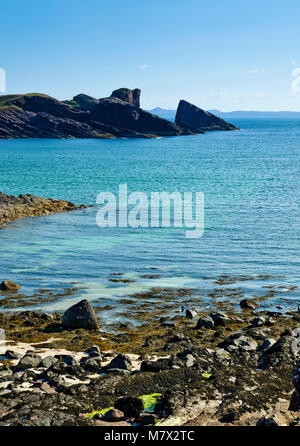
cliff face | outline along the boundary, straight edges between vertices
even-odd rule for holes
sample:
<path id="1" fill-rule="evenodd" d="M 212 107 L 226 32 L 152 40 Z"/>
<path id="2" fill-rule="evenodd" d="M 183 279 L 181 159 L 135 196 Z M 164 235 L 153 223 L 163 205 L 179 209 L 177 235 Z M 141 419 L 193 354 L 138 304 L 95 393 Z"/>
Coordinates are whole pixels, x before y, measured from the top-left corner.
<path id="1" fill-rule="evenodd" d="M 127 88 L 122 88 L 115 90 L 111 95 L 111 97 L 114 97 L 130 103 L 135 106 L 140 107 L 140 99 L 141 91 L 142 90 L 138 89 L 131 90 Z"/>
<path id="2" fill-rule="evenodd" d="M 77 95 L 70 101 L 62 102 L 46 95 L 35 94 L 0 96 L 0 138 L 103 138 L 126 137 L 153 137 L 191 134 L 191 131 L 181 128 L 175 124 L 142 110 L 139 106 L 140 90 L 119 89 L 113 92 L 110 98 L 98 99 L 82 94 Z"/>
<path id="3" fill-rule="evenodd" d="M 179 103 L 176 115 L 175 122 L 178 126 L 196 133 L 201 133 L 205 131 L 222 130 L 238 130 L 235 126 L 212 114 L 182 99 Z"/>

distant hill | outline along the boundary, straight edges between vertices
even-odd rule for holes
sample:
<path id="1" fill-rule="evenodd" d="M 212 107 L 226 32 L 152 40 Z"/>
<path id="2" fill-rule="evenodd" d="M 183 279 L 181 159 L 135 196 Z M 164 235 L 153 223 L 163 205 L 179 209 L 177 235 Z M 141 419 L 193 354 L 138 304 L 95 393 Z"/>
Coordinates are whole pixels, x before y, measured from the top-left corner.
<path id="1" fill-rule="evenodd" d="M 264 112 L 256 111 L 241 111 L 223 112 L 219 110 L 213 109 L 215 110 L 207 110 L 223 119 L 231 119 L 247 118 L 251 119 L 252 118 L 260 119 L 267 118 L 281 118 L 300 119 L 300 112 L 282 111 L 275 112 L 269 111 Z M 158 107 L 148 111 L 159 116 L 165 119 L 173 121 L 175 120 L 176 110 L 165 109 Z"/>

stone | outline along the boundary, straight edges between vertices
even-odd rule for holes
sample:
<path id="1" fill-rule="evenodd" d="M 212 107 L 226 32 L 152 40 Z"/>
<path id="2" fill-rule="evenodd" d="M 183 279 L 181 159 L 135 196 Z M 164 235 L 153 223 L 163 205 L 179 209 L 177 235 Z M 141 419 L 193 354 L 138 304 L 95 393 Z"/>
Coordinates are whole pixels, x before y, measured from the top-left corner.
<path id="1" fill-rule="evenodd" d="M 81 362 L 80 360 L 80 364 L 87 372 L 94 373 L 99 373 L 101 369 L 101 360 L 102 360 L 101 356 L 99 357 L 94 357 L 82 358 Z"/>
<path id="2" fill-rule="evenodd" d="M 100 328 L 99 323 L 97 319 L 95 311 L 88 301 L 88 300 L 84 299 L 71 307 L 64 313 L 62 320 L 62 324 L 64 328 L 71 329 L 76 329 L 81 328 L 89 330 L 99 330 Z"/>
<path id="3" fill-rule="evenodd" d="M 198 314 L 197 311 L 196 311 L 192 309 L 186 309 L 186 318 L 191 319 L 195 318 L 197 315 Z"/>
<path id="4" fill-rule="evenodd" d="M 276 416 L 274 415 L 270 417 L 263 416 L 257 421 L 256 425 L 257 427 L 272 426 L 278 426 L 278 424 L 276 420 Z"/>
<path id="5" fill-rule="evenodd" d="M 264 316 L 258 316 L 260 317 L 256 317 L 251 320 L 251 325 L 254 329 L 255 328 L 262 326 L 266 324 L 266 318 L 262 317 Z"/>
<path id="6" fill-rule="evenodd" d="M 144 405 L 143 401 L 139 398 L 128 396 L 130 397 L 125 397 L 118 399 L 115 403 L 114 408 L 118 409 L 123 412 L 126 417 L 131 418 L 138 418 L 140 414 L 144 409 Z"/>
<path id="7" fill-rule="evenodd" d="M 204 316 L 206 317 L 202 317 L 198 320 L 196 328 L 201 329 L 201 328 L 214 329 L 215 325 L 214 319 L 210 316 Z"/>
<path id="8" fill-rule="evenodd" d="M 223 312 L 214 312 L 210 314 L 210 317 L 213 319 L 215 326 L 222 326 L 224 327 L 229 324 L 233 322 L 233 320 Z"/>
<path id="9" fill-rule="evenodd" d="M 143 425 L 147 426 L 148 425 L 153 425 L 156 423 L 157 417 L 156 415 L 152 414 L 143 413 L 134 421 L 136 422 Z"/>
<path id="10" fill-rule="evenodd" d="M 228 123 L 222 119 L 184 100 L 180 100 L 177 111 L 175 119 L 175 123 L 179 126 L 190 131 L 198 133 L 203 133 L 204 131 L 221 130 L 239 130 L 233 125 Z"/>
<path id="11" fill-rule="evenodd" d="M 23 356 L 21 354 L 12 350 L 7 350 L 4 355 L 6 358 L 12 360 L 19 359 Z"/>
<path id="12" fill-rule="evenodd" d="M 276 339 L 272 338 L 266 338 L 263 342 L 258 348 L 258 349 L 263 351 L 268 349 L 276 343 Z"/>
<path id="13" fill-rule="evenodd" d="M 120 354 L 113 358 L 109 364 L 108 363 L 107 369 L 118 369 L 131 370 L 132 368 L 132 363 L 130 358 L 129 357 L 129 356 L 122 354 Z"/>
<path id="14" fill-rule="evenodd" d="M 21 286 L 16 283 L 13 282 L 8 280 L 4 280 L 0 285 L 0 290 L 3 291 L 17 291 L 22 288 L 21 287 Z"/>
<path id="15" fill-rule="evenodd" d="M 124 412 L 115 408 L 113 409 L 111 409 L 105 413 L 102 417 L 103 420 L 109 422 L 120 421 L 124 420 Z"/>
<path id="16" fill-rule="evenodd" d="M 237 350 L 245 352 L 248 351 L 253 351 L 257 349 L 257 343 L 253 338 L 249 336 L 242 335 L 238 337 L 229 338 L 229 343 L 226 347 L 226 349 L 230 351 Z"/>
<path id="17" fill-rule="evenodd" d="M 249 309 L 254 310 L 259 307 L 259 304 L 253 301 L 254 300 L 247 299 L 243 299 L 240 303 L 240 307 L 243 309 Z"/>
<path id="18" fill-rule="evenodd" d="M 163 370 L 167 370 L 171 368 L 172 366 L 172 360 L 168 358 L 161 358 L 156 361 L 142 361 L 140 369 L 143 372 L 155 372 L 153 373 L 159 372 Z"/>
<path id="19" fill-rule="evenodd" d="M 50 355 L 42 359 L 38 366 L 39 367 L 47 368 L 47 369 L 53 365 L 57 362 L 58 362 L 58 359 L 53 356 L 50 356 Z"/>
<path id="20" fill-rule="evenodd" d="M 21 370 L 25 369 L 38 367 L 42 359 L 41 356 L 35 353 L 31 352 L 27 352 L 20 360 L 16 366 L 15 370 Z"/>

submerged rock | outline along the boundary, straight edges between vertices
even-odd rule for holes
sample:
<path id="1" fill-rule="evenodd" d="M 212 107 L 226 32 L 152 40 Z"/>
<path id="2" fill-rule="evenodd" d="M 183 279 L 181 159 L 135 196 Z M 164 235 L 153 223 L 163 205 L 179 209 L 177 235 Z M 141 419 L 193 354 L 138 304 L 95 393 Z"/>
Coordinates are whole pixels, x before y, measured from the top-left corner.
<path id="1" fill-rule="evenodd" d="M 204 131 L 219 130 L 239 130 L 233 125 L 228 123 L 222 119 L 184 100 L 181 100 L 178 106 L 175 121 L 177 125 L 185 129 L 198 133 L 203 133 Z"/>
<path id="2" fill-rule="evenodd" d="M 81 328 L 89 330 L 99 330 L 100 328 L 99 323 L 97 319 L 95 311 L 88 301 L 88 300 L 84 299 L 71 307 L 64 313 L 62 320 L 62 324 L 64 328 L 71 329 L 77 329 Z"/>

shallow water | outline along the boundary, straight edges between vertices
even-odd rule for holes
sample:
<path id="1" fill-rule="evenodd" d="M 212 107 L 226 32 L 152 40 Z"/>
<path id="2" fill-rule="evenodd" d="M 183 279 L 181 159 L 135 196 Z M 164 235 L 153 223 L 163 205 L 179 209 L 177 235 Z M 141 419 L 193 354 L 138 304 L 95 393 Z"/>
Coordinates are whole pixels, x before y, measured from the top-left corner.
<path id="1" fill-rule="evenodd" d="M 264 120 L 234 121 L 242 130 L 238 132 L 217 132 L 194 136 L 165 138 L 154 140 L 22 140 L 0 141 L 1 162 L 0 191 L 11 194 L 30 193 L 41 196 L 65 199 L 78 203 L 95 204 L 97 194 L 102 191 L 117 192 L 119 184 L 127 182 L 129 191 L 200 191 L 205 193 L 205 233 L 201 239 L 187 239 L 182 228 L 143 229 L 121 228 L 98 228 L 95 220 L 97 208 L 93 207 L 71 213 L 16 221 L 0 232 L 0 279 L 8 278 L 21 284 L 23 293 L 31 295 L 39 288 L 58 290 L 71 285 L 80 287 L 73 295 L 35 305 L 48 311 L 65 309 L 80 296 L 85 296 L 100 306 L 112 303 L 120 310 L 120 299 L 152 288 L 197 288 L 204 303 L 210 304 L 207 292 L 213 288 L 240 288 L 245 296 L 260 295 L 264 292 L 263 286 L 282 286 L 270 299 L 268 306 L 279 304 L 288 309 L 296 307 L 299 297 L 297 289 L 290 290 L 289 286 L 299 286 L 299 186 L 300 120 Z M 248 274 L 252 278 L 221 286 L 213 282 L 222 274 L 238 279 Z M 129 282 L 111 282 L 112 274 L 124 273 Z M 152 279 L 141 276 L 159 274 Z M 261 275 L 272 275 L 266 280 L 262 280 Z M 113 313 L 106 312 L 109 320 Z"/>

